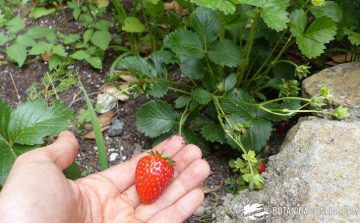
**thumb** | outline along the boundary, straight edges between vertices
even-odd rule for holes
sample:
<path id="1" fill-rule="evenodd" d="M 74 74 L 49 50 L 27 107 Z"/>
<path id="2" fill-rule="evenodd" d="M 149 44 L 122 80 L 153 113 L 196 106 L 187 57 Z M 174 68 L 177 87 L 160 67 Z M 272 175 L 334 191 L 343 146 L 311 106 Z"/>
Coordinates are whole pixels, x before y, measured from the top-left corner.
<path id="1" fill-rule="evenodd" d="M 63 170 L 70 166 L 74 161 L 76 158 L 78 153 L 79 145 L 77 140 L 73 133 L 69 131 L 65 131 L 60 134 L 57 139 L 54 143 L 45 147 L 39 150 L 43 153 L 48 157 L 53 160 L 53 161 L 59 168 Z"/>

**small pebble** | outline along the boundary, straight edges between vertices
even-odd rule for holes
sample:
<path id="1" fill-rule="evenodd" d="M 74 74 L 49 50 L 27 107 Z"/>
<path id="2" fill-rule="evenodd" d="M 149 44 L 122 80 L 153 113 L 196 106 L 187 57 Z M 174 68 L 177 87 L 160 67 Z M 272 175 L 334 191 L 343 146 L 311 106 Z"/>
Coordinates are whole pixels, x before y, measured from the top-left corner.
<path id="1" fill-rule="evenodd" d="M 124 130 L 124 122 L 120 121 L 122 120 L 116 119 L 112 121 L 112 124 L 109 130 L 108 131 L 108 135 L 111 137 L 119 136 L 123 134 Z"/>
<path id="2" fill-rule="evenodd" d="M 126 156 L 122 156 L 122 160 L 126 160 Z"/>
<path id="3" fill-rule="evenodd" d="M 94 150 L 97 151 L 98 150 L 97 146 L 94 146 Z"/>
<path id="4" fill-rule="evenodd" d="M 117 153 L 111 153 L 109 159 L 110 162 L 112 162 L 116 160 L 116 158 L 120 155 Z"/>

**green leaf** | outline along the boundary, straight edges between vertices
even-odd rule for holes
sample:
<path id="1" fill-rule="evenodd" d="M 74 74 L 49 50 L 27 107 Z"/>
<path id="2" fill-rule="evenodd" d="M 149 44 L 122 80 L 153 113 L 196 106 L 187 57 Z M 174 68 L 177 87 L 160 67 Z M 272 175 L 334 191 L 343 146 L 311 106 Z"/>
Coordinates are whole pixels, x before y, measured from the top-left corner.
<path id="1" fill-rule="evenodd" d="M 77 51 L 71 55 L 69 56 L 72 58 L 78 60 L 86 60 L 89 56 L 89 55 L 86 51 L 82 50 L 78 50 L 80 51 Z"/>
<path id="2" fill-rule="evenodd" d="M 210 60 L 216 64 L 223 66 L 234 67 L 235 67 L 241 64 L 242 58 L 242 53 L 241 49 L 237 46 L 230 40 L 224 40 L 224 41 L 217 43 L 216 46 L 208 51 L 208 55 Z"/>
<path id="3" fill-rule="evenodd" d="M 63 40 L 63 43 L 67 45 L 71 44 L 77 41 L 81 38 L 78 34 L 70 34 L 66 36 L 65 36 Z"/>
<path id="4" fill-rule="evenodd" d="M 76 162 L 73 162 L 73 164 L 71 164 L 71 166 L 64 170 L 64 175 L 65 175 L 67 179 L 75 180 L 81 178 L 81 172 L 79 166 Z"/>
<path id="5" fill-rule="evenodd" d="M 94 45 L 105 51 L 108 47 L 111 40 L 111 34 L 107 31 L 96 31 L 93 35 L 90 40 Z"/>
<path id="6" fill-rule="evenodd" d="M 206 72 L 205 67 L 202 61 L 200 60 L 193 59 L 189 59 L 181 62 L 180 67 L 181 72 L 185 75 L 193 79 L 198 80 L 202 78 Z"/>
<path id="7" fill-rule="evenodd" d="M 155 5 L 159 3 L 158 2 L 161 0 L 144 0 L 151 3 Z"/>
<path id="8" fill-rule="evenodd" d="M 16 156 L 11 148 L 8 144 L 6 140 L 0 135 L 0 183 L 1 187 L 5 182 L 8 174 L 16 158 Z"/>
<path id="9" fill-rule="evenodd" d="M 83 35 L 84 43 L 88 43 L 93 35 L 94 34 L 94 30 L 92 29 L 88 29 L 90 30 L 86 30 Z"/>
<path id="10" fill-rule="evenodd" d="M 0 32 L 0 46 L 2 46 L 11 40 L 11 37 L 6 35 L 2 32 Z"/>
<path id="11" fill-rule="evenodd" d="M 16 43 L 26 46 L 32 46 L 36 43 L 30 36 L 26 35 L 19 35 L 16 39 Z"/>
<path id="12" fill-rule="evenodd" d="M 190 1 L 196 4 L 196 5 L 201 6 L 215 10 L 218 10 L 224 12 L 225 15 L 232 14 L 235 12 L 236 8 L 232 1 L 226 0 L 218 1 L 220 0 L 192 0 Z"/>
<path id="13" fill-rule="evenodd" d="M 39 144 L 43 144 L 43 137 L 47 136 L 51 136 L 56 134 L 65 129 L 69 124 L 69 120 L 73 118 L 72 113 L 68 107 L 60 103 L 55 101 L 51 107 L 48 107 L 47 101 L 43 100 L 38 100 L 34 101 L 29 101 L 25 103 L 18 106 L 12 113 L 10 121 L 8 130 L 11 141 L 16 143 L 30 145 Z"/>
<path id="14" fill-rule="evenodd" d="M 280 31 L 286 28 L 289 21 L 287 9 L 289 2 L 288 0 L 280 0 L 282 1 L 276 0 L 267 0 L 265 4 L 261 6 L 260 13 L 261 11 L 261 16 L 269 28 L 273 29 L 277 31 Z"/>
<path id="15" fill-rule="evenodd" d="M 102 69 L 102 62 L 101 58 L 97 57 L 88 57 L 84 59 L 92 66 L 97 69 Z"/>
<path id="16" fill-rule="evenodd" d="M 52 44 L 51 44 L 44 42 L 39 42 L 35 44 L 34 44 L 29 53 L 29 55 L 39 55 L 44 53 L 49 52 L 51 51 L 53 47 Z"/>
<path id="17" fill-rule="evenodd" d="M 349 29 L 348 30 L 345 26 L 344 30 L 344 34 L 347 35 L 350 42 L 352 44 L 356 46 L 360 45 L 360 33 L 355 32 Z"/>
<path id="18" fill-rule="evenodd" d="M 124 26 L 123 24 L 122 29 L 123 30 L 130 33 L 141 33 L 145 31 L 145 26 L 135 17 L 127 17 L 124 22 Z"/>
<path id="19" fill-rule="evenodd" d="M 218 13 L 212 10 L 205 8 L 199 7 L 192 13 L 191 18 L 191 22 L 194 29 L 200 36 L 204 44 L 208 44 L 213 42 L 214 41 L 219 37 L 220 27 L 220 19 Z"/>
<path id="20" fill-rule="evenodd" d="M 49 69 L 52 70 L 56 69 L 62 62 L 63 61 L 61 57 L 55 54 L 53 55 L 49 58 Z"/>
<path id="21" fill-rule="evenodd" d="M 241 137 L 242 141 L 246 149 L 252 149 L 258 151 L 266 144 L 271 134 L 272 130 L 272 122 L 265 119 L 266 115 L 263 111 L 258 109 L 256 106 L 252 106 L 251 104 L 256 104 L 256 101 L 249 94 L 242 90 L 235 89 L 231 92 L 228 92 L 225 96 L 221 101 L 222 109 L 228 114 L 228 118 L 232 123 L 234 125 L 238 123 L 243 123 L 251 127 L 246 131 L 245 135 Z"/>
<path id="22" fill-rule="evenodd" d="M 156 70 L 152 64 L 151 64 L 145 59 L 141 57 L 137 56 L 132 56 L 122 59 L 117 65 L 117 67 L 120 68 L 129 70 L 130 72 L 140 78 L 145 77 L 157 77 L 157 73 Z"/>
<path id="23" fill-rule="evenodd" d="M 304 33 L 300 33 L 301 29 L 304 25 L 304 20 L 301 16 L 302 12 L 297 12 L 292 19 L 291 25 L 293 34 L 296 38 L 296 42 L 299 48 L 303 54 L 309 58 L 313 58 L 319 56 L 323 53 L 325 48 L 325 44 L 328 43 L 335 38 L 336 32 L 336 24 L 332 20 L 327 17 L 316 18 L 312 23 L 306 30 Z M 301 20 L 301 22 L 297 22 L 295 21 L 298 16 Z"/>
<path id="24" fill-rule="evenodd" d="M 212 99 L 212 94 L 208 91 L 204 89 L 198 88 L 197 88 L 192 91 L 192 96 L 196 102 L 197 101 L 199 103 L 204 105 L 209 103 Z"/>
<path id="25" fill-rule="evenodd" d="M 307 17 L 306 12 L 302 9 L 297 9 L 291 13 L 290 20 L 290 29 L 293 35 L 296 36 L 300 36 L 304 34 L 307 24 Z"/>
<path id="26" fill-rule="evenodd" d="M 165 38 L 164 42 L 165 46 L 171 49 L 174 53 L 178 55 L 181 60 L 192 59 L 200 59 L 204 57 L 205 53 L 203 49 L 202 43 L 200 38 L 199 35 L 193 32 L 186 30 L 180 29 L 182 30 L 177 30 L 171 33 L 167 36 Z"/>
<path id="27" fill-rule="evenodd" d="M 265 146 L 271 135 L 272 129 L 272 122 L 264 119 L 252 119 L 250 123 L 249 121 L 248 123 L 251 127 L 241 139 L 243 143 L 246 148 L 256 150 L 254 151 L 259 152 L 262 147 Z"/>
<path id="28" fill-rule="evenodd" d="M 13 18 L 13 19 L 8 22 L 7 21 L 6 27 L 8 31 L 12 33 L 16 33 L 23 29 L 25 26 L 25 22 L 23 18 L 19 15 L 17 15 L 17 16 Z"/>
<path id="29" fill-rule="evenodd" d="M 160 100 L 156 100 L 148 103 L 144 105 L 140 108 L 136 114 L 136 125 L 140 132 L 144 133 L 147 136 L 152 137 L 156 137 L 169 131 L 178 124 L 177 120 L 180 116 L 173 110 L 172 106 L 165 102 Z"/>
<path id="30" fill-rule="evenodd" d="M 8 130 L 7 132 L 9 122 L 10 120 L 11 108 L 9 104 L 5 102 L 0 99 L 0 115 L 1 113 L 0 120 L 0 135 L 4 137 L 5 139 L 9 139 L 8 134 Z"/>
<path id="31" fill-rule="evenodd" d="M 61 45 L 57 45 L 55 46 L 54 46 L 52 50 L 53 50 L 53 53 L 59 56 L 66 57 L 67 55 L 67 54 L 63 46 Z"/>
<path id="32" fill-rule="evenodd" d="M 34 39 L 46 38 L 50 41 L 49 39 L 56 39 L 56 36 L 54 30 L 47 27 L 32 27 L 31 29 L 30 27 L 26 33 L 26 35 Z"/>
<path id="33" fill-rule="evenodd" d="M 175 100 L 175 108 L 179 109 L 185 107 L 188 102 L 189 102 L 190 98 L 191 97 L 187 96 L 184 95 L 179 97 Z"/>
<path id="34" fill-rule="evenodd" d="M 101 21 L 96 22 L 94 26 L 97 30 L 108 31 L 108 29 L 114 24 L 110 21 L 106 20 L 99 20 Z"/>
<path id="35" fill-rule="evenodd" d="M 18 44 L 14 44 L 7 48 L 6 49 L 6 53 L 9 59 L 16 62 L 20 68 L 23 65 L 26 59 L 27 55 L 27 51 L 25 46 Z"/>
<path id="36" fill-rule="evenodd" d="M 29 13 L 29 17 L 32 18 L 37 19 L 44 16 L 54 13 L 57 10 L 54 8 L 47 9 L 43 7 L 37 7 L 35 8 Z"/>
<path id="37" fill-rule="evenodd" d="M 164 97 L 163 96 L 167 93 L 169 85 L 167 81 L 165 80 L 156 80 L 152 82 L 152 86 L 148 93 L 152 96 L 156 98 Z"/>
<path id="38" fill-rule="evenodd" d="M 337 23 L 341 21 L 342 19 L 342 11 L 338 4 L 336 2 L 330 1 L 326 1 L 324 5 L 320 7 L 312 7 L 310 10 L 315 17 L 318 18 L 325 16 L 326 16 L 330 17 L 333 21 Z"/>
<path id="39" fill-rule="evenodd" d="M 37 147 L 32 145 L 43 144 L 43 137 L 57 134 L 69 125 L 69 121 L 72 117 L 71 111 L 64 105 L 63 105 L 58 102 L 54 102 L 52 107 L 48 107 L 47 101 L 43 100 L 38 100 L 33 102 L 29 101 L 20 105 L 12 112 L 10 106 L 0 100 L 0 114 L 1 112 L 0 121 L 0 186 L 3 185 L 12 166 L 16 158 L 23 153 L 28 151 Z"/>
<path id="40" fill-rule="evenodd" d="M 208 123 L 203 126 L 202 127 L 200 132 L 203 137 L 204 138 L 208 141 L 213 142 L 218 142 L 222 144 L 224 143 L 225 139 L 225 134 L 222 128 L 219 124 L 216 124 L 211 122 L 209 123 Z"/>
<path id="41" fill-rule="evenodd" d="M 236 74 L 235 73 L 231 73 L 233 74 L 228 75 L 226 79 L 225 80 L 224 85 L 224 89 L 225 91 L 229 91 L 229 90 L 233 89 L 236 84 L 237 80 Z"/>
<path id="42" fill-rule="evenodd" d="M 260 8 L 260 12 L 261 16 L 269 28 L 273 29 L 277 31 L 280 31 L 286 28 L 289 21 L 288 15 L 287 8 L 289 4 L 289 0 L 280 0 L 282 1 L 276 0 L 234 0 L 238 3 L 245 4 L 249 4 Z"/>

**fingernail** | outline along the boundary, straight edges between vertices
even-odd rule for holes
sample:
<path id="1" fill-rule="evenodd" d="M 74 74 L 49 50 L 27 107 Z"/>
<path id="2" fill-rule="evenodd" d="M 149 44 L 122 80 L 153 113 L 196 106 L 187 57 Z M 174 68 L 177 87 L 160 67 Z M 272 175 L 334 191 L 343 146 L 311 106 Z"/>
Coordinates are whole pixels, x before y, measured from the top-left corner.
<path id="1" fill-rule="evenodd" d="M 169 147 L 170 148 L 181 146 L 182 147 L 186 145 L 186 139 L 183 137 L 178 135 L 174 135 L 170 137 L 169 137 L 164 144 L 161 149 L 161 152 L 166 153 L 166 151 Z"/>

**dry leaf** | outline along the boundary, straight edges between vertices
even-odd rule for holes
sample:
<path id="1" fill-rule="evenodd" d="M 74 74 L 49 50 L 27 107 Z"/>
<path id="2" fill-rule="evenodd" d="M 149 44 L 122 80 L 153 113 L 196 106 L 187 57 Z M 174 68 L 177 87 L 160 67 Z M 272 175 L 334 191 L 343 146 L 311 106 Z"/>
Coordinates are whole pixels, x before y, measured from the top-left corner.
<path id="1" fill-rule="evenodd" d="M 86 139 L 95 139 L 94 131 L 91 131 L 87 133 L 84 135 L 85 140 Z M 110 126 L 104 126 L 106 127 L 102 127 L 101 130 L 102 132 L 110 128 Z"/>
<path id="2" fill-rule="evenodd" d="M 138 82 L 138 79 L 133 75 L 129 72 L 119 71 L 117 73 L 121 79 L 130 84 L 133 83 Z"/>
<path id="3" fill-rule="evenodd" d="M 127 89 L 129 85 L 125 83 L 119 86 L 120 89 L 116 88 L 114 85 L 110 84 L 106 84 L 102 86 L 99 90 L 104 93 L 109 95 L 113 96 L 116 100 L 125 101 L 129 99 L 129 95 L 128 97 L 129 91 L 125 89 Z M 126 94 L 124 93 L 128 93 Z"/>
<path id="4" fill-rule="evenodd" d="M 205 194 L 213 192 L 217 190 L 222 187 L 223 183 L 222 181 L 221 184 L 216 186 L 217 187 L 211 188 L 210 188 L 205 185 L 201 185 L 200 188 Z"/>
<path id="5" fill-rule="evenodd" d="M 339 54 L 333 55 L 331 56 L 332 60 L 336 63 L 344 63 L 349 62 L 351 57 L 351 53 L 347 53 L 346 55 L 344 54 Z"/>
<path id="6" fill-rule="evenodd" d="M 179 14 L 183 16 L 188 14 L 190 10 L 182 8 L 176 1 L 173 1 L 171 2 L 164 3 L 164 9 L 167 11 L 174 10 Z"/>
<path id="7" fill-rule="evenodd" d="M 107 7 L 109 5 L 109 1 L 107 0 L 96 0 L 96 2 L 97 6 L 101 8 L 102 7 Z"/>
<path id="8" fill-rule="evenodd" d="M 53 54 L 53 52 L 47 52 L 40 55 L 40 56 L 43 61 L 49 61 L 50 58 Z"/>
<path id="9" fill-rule="evenodd" d="M 98 121 L 100 125 L 100 127 L 105 127 L 110 125 L 111 124 L 111 120 L 113 117 L 115 113 L 111 111 L 109 111 L 103 114 L 98 117 Z"/>
<path id="10" fill-rule="evenodd" d="M 102 93 L 97 95 L 97 105 L 98 111 L 99 113 L 103 113 L 107 112 L 111 110 L 115 107 L 117 103 L 117 99 L 112 95 L 107 93 Z M 98 106 L 99 105 L 101 106 Z"/>
<path id="11" fill-rule="evenodd" d="M 111 120 L 115 114 L 114 112 L 110 111 L 107 112 L 101 115 L 97 118 L 100 125 L 101 129 L 102 132 L 110 128 Z M 84 138 L 87 139 L 95 139 L 93 131 L 90 131 L 84 135 Z"/>

